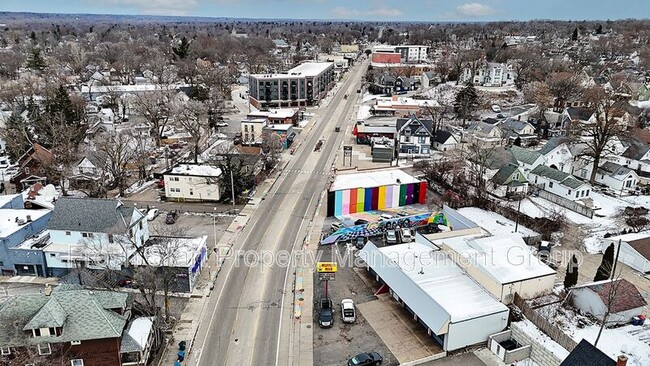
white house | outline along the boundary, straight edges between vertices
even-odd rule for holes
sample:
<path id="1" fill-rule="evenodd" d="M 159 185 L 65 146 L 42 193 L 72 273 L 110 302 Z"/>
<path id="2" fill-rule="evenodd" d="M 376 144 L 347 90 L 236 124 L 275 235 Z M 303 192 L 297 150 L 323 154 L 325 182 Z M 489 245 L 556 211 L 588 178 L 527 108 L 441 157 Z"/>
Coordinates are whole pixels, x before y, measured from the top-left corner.
<path id="1" fill-rule="evenodd" d="M 538 152 L 542 155 L 545 161 L 545 165 L 563 172 L 572 173 L 573 169 L 574 156 L 568 145 L 569 139 L 565 137 L 551 137 L 548 141 Z"/>
<path id="2" fill-rule="evenodd" d="M 650 183 L 650 145 L 639 142 L 633 142 L 622 154 L 614 157 L 613 158 L 617 159 L 617 163 L 627 167 L 638 172 L 640 180 L 647 184 Z"/>
<path id="3" fill-rule="evenodd" d="M 618 259 L 621 262 L 642 273 L 650 273 L 650 233 L 647 232 L 643 233 L 632 233 L 608 238 L 604 239 L 603 249 L 613 243 L 617 249 L 620 241 L 620 247 Z"/>
<path id="4" fill-rule="evenodd" d="M 165 194 L 168 199 L 180 201 L 218 201 L 221 197 L 221 192 L 219 184 L 219 178 L 222 174 L 221 169 L 212 166 L 206 165 L 187 163 L 182 163 L 163 173 L 165 188 Z"/>
<path id="5" fill-rule="evenodd" d="M 438 129 L 434 138 L 433 142 L 433 146 L 436 150 L 441 151 L 445 151 L 452 150 L 456 149 L 457 145 L 459 142 L 457 138 L 453 134 L 449 132 L 444 130 Z"/>
<path id="6" fill-rule="evenodd" d="M 110 181 L 113 179 L 112 175 L 105 168 L 104 163 L 101 158 L 94 154 L 89 154 L 82 158 L 76 165 L 72 167 L 72 175 L 70 178 L 71 187 L 79 189 L 91 189 Z"/>
<path id="7" fill-rule="evenodd" d="M 538 136 L 535 132 L 535 127 L 531 123 L 513 118 L 508 118 L 498 123 L 498 125 L 510 142 L 516 144 L 514 145 L 527 146 L 537 144 L 538 140 Z"/>
<path id="8" fill-rule="evenodd" d="M 467 138 L 463 140 L 476 144 L 482 148 L 491 148 L 501 146 L 503 142 L 503 131 L 498 126 L 480 121 L 472 124 L 465 131 Z"/>
<path id="9" fill-rule="evenodd" d="M 418 233 L 414 243 L 387 246 L 380 248 L 370 241 L 358 252 L 358 256 L 364 261 L 368 270 L 376 280 L 387 287 L 392 297 L 412 313 L 415 319 L 425 326 L 429 335 L 442 345 L 443 350 L 450 351 L 486 341 L 490 335 L 501 331 L 506 327 L 509 314 L 508 308 L 497 300 L 466 273 L 443 251 Z"/>
<path id="10" fill-rule="evenodd" d="M 621 324 L 628 323 L 632 317 L 639 315 L 643 313 L 643 308 L 648 304 L 635 286 L 625 279 L 620 278 L 615 280 L 606 280 L 578 286 L 571 289 L 570 296 L 571 301 L 575 307 L 585 313 L 589 313 L 602 321 L 607 310 L 607 304 L 612 285 L 616 286 L 613 301 L 610 307 L 610 314 L 607 320 L 607 324 Z"/>
<path id="11" fill-rule="evenodd" d="M 511 84 L 513 84 L 516 77 L 514 70 L 511 66 L 503 63 L 496 63 L 484 62 L 475 70 L 470 69 L 472 68 L 467 67 L 463 70 L 460 76 L 460 81 L 464 83 L 471 82 L 474 84 L 484 86 L 501 86 Z"/>
<path id="12" fill-rule="evenodd" d="M 465 237 L 448 238 L 433 242 L 448 252 L 458 265 L 470 274 L 476 281 L 504 304 L 509 304 L 513 302 L 515 292 L 525 299 L 535 298 L 552 292 L 556 276 L 556 272 L 541 261 L 535 256 L 519 234 L 503 234 L 483 238 Z"/>
<path id="13" fill-rule="evenodd" d="M 422 85 L 425 88 L 432 87 L 437 84 L 441 82 L 440 76 L 433 71 L 428 71 L 423 73 L 421 77 Z"/>
<path id="14" fill-rule="evenodd" d="M 595 181 L 605 185 L 615 192 L 615 194 L 622 195 L 628 195 L 635 192 L 639 181 L 639 177 L 636 172 L 628 168 L 613 162 L 608 161 L 601 165 L 598 169 L 596 174 Z"/>
<path id="15" fill-rule="evenodd" d="M 401 118 L 397 120 L 396 128 L 398 144 L 397 149 L 400 156 L 429 156 L 430 152 L 431 142 L 433 134 L 432 130 L 434 121 L 430 120 L 421 119 L 412 114 L 407 118 Z"/>
<path id="16" fill-rule="evenodd" d="M 48 269 L 48 276 L 60 276 L 66 274 L 70 269 L 82 267 L 97 269 L 106 269 L 119 270 L 133 253 L 148 240 L 149 236 L 148 224 L 144 214 L 135 207 L 126 205 L 119 200 L 113 199 L 67 198 L 60 198 L 56 203 L 50 220 L 47 227 L 51 238 L 48 243 L 43 249 Z"/>
<path id="17" fill-rule="evenodd" d="M 267 118 L 249 118 L 241 121 L 242 144 L 247 145 L 260 145 L 262 142 L 262 136 L 263 130 L 267 125 Z"/>
<path id="18" fill-rule="evenodd" d="M 589 184 L 579 181 L 570 174 L 552 168 L 545 165 L 540 165 L 529 172 L 529 182 L 543 190 L 569 200 L 575 201 L 589 197 L 592 188 Z"/>

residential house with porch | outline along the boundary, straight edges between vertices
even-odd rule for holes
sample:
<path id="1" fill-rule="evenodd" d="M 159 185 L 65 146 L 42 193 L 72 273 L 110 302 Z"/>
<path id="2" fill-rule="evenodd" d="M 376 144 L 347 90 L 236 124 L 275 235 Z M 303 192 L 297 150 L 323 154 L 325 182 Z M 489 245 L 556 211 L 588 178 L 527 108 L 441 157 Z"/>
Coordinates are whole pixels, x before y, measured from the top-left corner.
<path id="1" fill-rule="evenodd" d="M 618 164 L 629 168 L 635 171 L 639 177 L 640 182 L 647 184 L 650 183 L 650 145 L 644 143 L 640 141 L 633 141 L 627 149 L 622 154 L 613 157 Z"/>
<path id="2" fill-rule="evenodd" d="M 510 65 L 503 63 L 482 62 L 478 68 L 474 70 L 472 68 L 466 67 L 459 76 L 459 80 L 463 83 L 471 82 L 476 85 L 492 87 L 501 86 L 511 84 L 513 84 L 516 77 L 516 74 Z"/>
<path id="3" fill-rule="evenodd" d="M 535 128 L 531 123 L 513 118 L 508 118 L 498 123 L 498 126 L 508 140 L 508 143 L 519 146 L 533 146 L 537 144 L 539 140 L 538 136 L 536 133 Z"/>
<path id="4" fill-rule="evenodd" d="M 69 179 L 70 184 L 70 188 L 89 191 L 94 191 L 98 189 L 102 186 L 113 180 L 112 175 L 105 168 L 105 162 L 102 157 L 101 157 L 95 153 L 90 153 L 81 159 L 72 169 L 72 175 Z"/>
<path id="5" fill-rule="evenodd" d="M 513 155 L 522 171 L 527 179 L 531 170 L 532 170 L 539 165 L 544 164 L 545 160 L 543 156 L 537 151 L 532 150 L 524 148 L 517 146 L 512 146 L 508 148 L 508 149 Z"/>
<path id="6" fill-rule="evenodd" d="M 433 134 L 432 130 L 433 126 L 433 121 L 416 117 L 413 113 L 407 118 L 398 119 L 396 124 L 397 138 L 398 143 L 397 148 L 399 156 L 407 156 L 411 157 L 420 156 L 429 156 Z"/>
<path id="7" fill-rule="evenodd" d="M 18 170 L 10 179 L 10 183 L 15 186 L 15 191 L 19 192 L 38 182 L 44 184 L 48 181 L 47 170 L 55 161 L 55 157 L 53 153 L 39 144 L 35 143 L 28 150 L 28 151 L 19 158 L 16 163 Z"/>
<path id="8" fill-rule="evenodd" d="M 152 336 L 152 327 L 141 327 L 138 317 L 127 327 L 131 313 L 132 299 L 129 293 L 110 291 L 87 290 L 75 285 L 62 285 L 55 288 L 47 287 L 40 292 L 11 297 L 0 307 L 0 345 L 2 349 L 2 358 L 12 364 L 26 365 L 33 364 L 45 365 L 64 364 L 75 366 L 105 366 L 144 365 L 147 359 L 132 363 L 123 363 L 122 347 L 135 340 L 128 337 L 136 337 L 146 350 L 151 348 Z"/>
<path id="9" fill-rule="evenodd" d="M 135 207 L 116 199 L 70 198 L 58 198 L 47 227 L 50 237 L 46 244 L 42 249 L 46 259 L 48 276 L 60 277 L 68 273 L 71 269 L 80 268 L 87 268 L 93 270 L 120 270 L 132 254 L 149 239 L 149 231 L 146 214 Z"/>
<path id="10" fill-rule="evenodd" d="M 606 186 L 612 190 L 614 194 L 621 195 L 621 196 L 626 195 L 635 194 L 639 180 L 639 177 L 635 171 L 616 163 L 608 161 L 601 165 L 598 169 L 595 177 L 595 181 Z"/>
<path id="11" fill-rule="evenodd" d="M 492 148 L 500 146 L 503 144 L 503 139 L 504 133 L 498 126 L 480 121 L 473 123 L 463 132 L 466 136 L 466 138 L 462 138 L 462 140 L 475 144 L 481 148 Z"/>
<path id="12" fill-rule="evenodd" d="M 524 196 L 528 191 L 528 183 L 523 172 L 521 170 L 517 165 L 509 164 L 503 166 L 495 173 L 487 184 L 487 191 L 498 197 L 505 198 L 516 196 Z"/>
<path id="13" fill-rule="evenodd" d="M 529 173 L 529 182 L 540 189 L 551 193 L 568 200 L 575 201 L 581 200 L 590 197 L 590 193 L 592 189 L 590 185 L 575 178 L 570 174 L 550 167 L 545 165 L 539 165 Z"/>
<path id="14" fill-rule="evenodd" d="M 587 126 L 591 125 L 596 123 L 596 116 L 593 109 L 584 107 L 569 107 L 564 110 L 561 116 L 561 124 L 565 130 L 566 134 L 581 134 L 583 129 Z"/>

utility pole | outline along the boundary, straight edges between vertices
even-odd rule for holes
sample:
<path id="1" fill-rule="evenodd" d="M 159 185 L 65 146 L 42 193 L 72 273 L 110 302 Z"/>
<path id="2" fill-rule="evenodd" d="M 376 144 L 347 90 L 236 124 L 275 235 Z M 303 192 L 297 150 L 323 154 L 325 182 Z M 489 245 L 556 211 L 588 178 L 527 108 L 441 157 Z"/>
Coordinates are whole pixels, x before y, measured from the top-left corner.
<path id="1" fill-rule="evenodd" d="M 232 166 L 230 170 L 231 189 L 232 200 L 233 208 L 233 213 L 237 214 L 236 213 L 235 194 L 234 189 L 234 182 L 232 170 Z"/>
<path id="2" fill-rule="evenodd" d="M 518 202 L 518 207 L 516 221 L 515 229 L 515 233 L 517 233 L 519 220 L 520 214 L 521 199 L 522 200 L 521 198 Z"/>

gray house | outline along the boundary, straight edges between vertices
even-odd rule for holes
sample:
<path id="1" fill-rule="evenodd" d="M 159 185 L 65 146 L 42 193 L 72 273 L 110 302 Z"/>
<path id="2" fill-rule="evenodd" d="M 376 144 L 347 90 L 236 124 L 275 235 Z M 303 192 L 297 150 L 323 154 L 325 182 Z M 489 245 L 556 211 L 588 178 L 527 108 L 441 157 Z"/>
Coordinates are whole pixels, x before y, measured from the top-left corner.
<path id="1" fill-rule="evenodd" d="M 429 156 L 433 135 L 432 129 L 434 121 L 430 120 L 421 119 L 412 114 L 407 118 L 401 118 L 397 120 L 396 128 L 397 134 L 397 140 L 398 144 L 397 149 L 400 156 Z"/>

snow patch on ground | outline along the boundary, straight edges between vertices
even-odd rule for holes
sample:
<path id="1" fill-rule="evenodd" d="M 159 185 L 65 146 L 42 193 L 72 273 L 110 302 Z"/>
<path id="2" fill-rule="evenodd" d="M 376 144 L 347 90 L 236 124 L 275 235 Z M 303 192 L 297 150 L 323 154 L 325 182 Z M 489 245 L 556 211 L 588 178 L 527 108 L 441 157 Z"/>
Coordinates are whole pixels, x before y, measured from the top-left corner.
<path id="1" fill-rule="evenodd" d="M 128 195 L 138 193 L 157 183 L 157 180 L 151 180 L 143 183 L 140 181 L 138 181 L 133 184 L 125 190 L 125 194 Z"/>
<path id="2" fill-rule="evenodd" d="M 510 233 L 514 232 L 516 223 L 509 219 L 502 216 L 497 213 L 483 210 L 479 208 L 471 207 L 465 207 L 458 210 L 459 213 L 477 224 L 482 228 L 493 235 L 497 235 L 505 233 Z M 526 237 L 539 235 L 538 233 L 519 224 L 517 232 Z"/>
<path id="3" fill-rule="evenodd" d="M 525 333 L 542 345 L 548 350 L 561 360 L 563 360 L 568 356 L 569 352 L 536 327 L 531 321 L 526 319 L 516 323 Z"/>

